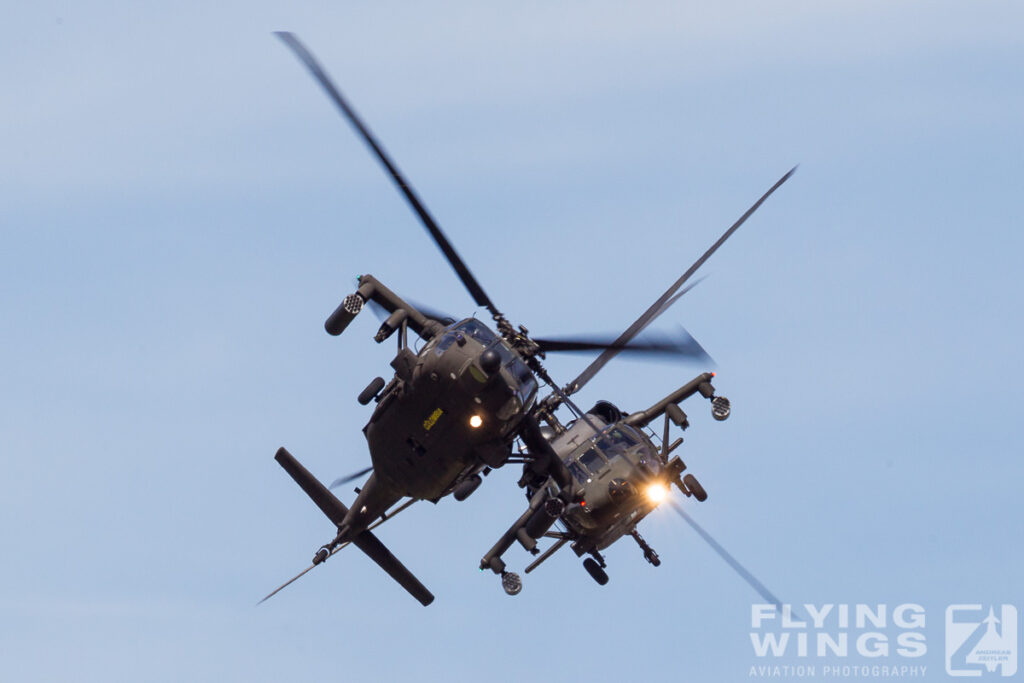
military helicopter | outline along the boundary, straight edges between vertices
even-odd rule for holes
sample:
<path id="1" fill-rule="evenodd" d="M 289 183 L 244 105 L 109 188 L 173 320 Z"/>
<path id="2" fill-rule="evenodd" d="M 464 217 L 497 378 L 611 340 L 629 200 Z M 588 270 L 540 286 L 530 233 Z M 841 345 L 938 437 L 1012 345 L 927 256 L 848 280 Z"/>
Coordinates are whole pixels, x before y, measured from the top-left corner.
<path id="1" fill-rule="evenodd" d="M 717 420 L 727 420 L 731 410 L 730 401 L 723 396 L 715 396 L 711 380 L 715 373 L 705 372 L 645 410 L 625 415 L 615 404 L 600 400 L 586 414 L 564 426 L 554 417 L 551 404 L 540 406 L 548 424 L 542 431 L 572 474 L 583 495 L 575 504 L 564 505 L 553 482 L 525 471 L 519 483 L 527 489 L 529 507 L 481 560 L 480 567 L 501 575 L 503 588 L 512 596 L 521 592 L 522 582 L 518 575 L 507 571 L 501 556 L 516 540 L 532 554 L 538 554 L 537 540 L 545 536 L 556 541 L 525 569 L 528 574 L 569 542 L 577 556 L 590 555 L 582 565 L 601 586 L 608 582 L 605 557 L 600 552 L 628 534 L 638 543 L 646 560 L 654 566 L 660 566 L 659 556 L 637 531 L 637 525 L 669 496 L 669 487 L 674 484 L 683 494 L 703 503 L 708 494 L 693 474 L 680 475 L 687 468 L 679 456 L 668 458 L 682 442 L 682 437 L 669 444 L 670 421 L 684 429 L 689 426 L 689 420 L 678 404 L 697 393 L 712 401 L 712 416 Z M 644 428 L 664 414 L 665 422 L 661 448 L 657 447 Z M 556 521 L 562 522 L 563 531 L 549 531 Z"/>
<path id="2" fill-rule="evenodd" d="M 314 554 L 313 565 L 265 597 L 264 601 L 350 543 L 360 548 L 425 606 L 434 596 L 372 535 L 372 529 L 418 500 L 438 501 L 448 494 L 463 501 L 481 485 L 483 475 L 509 462 L 522 463 L 532 477 L 552 482 L 563 505 L 573 504 L 584 494 L 543 433 L 535 411 L 539 379 L 552 387 L 555 396 L 579 413 L 568 397 L 551 379 L 541 363 L 547 352 L 602 350 L 602 364 L 619 352 L 674 354 L 701 358 L 707 355 L 689 335 L 675 341 L 633 341 L 636 332 L 614 340 L 533 338 L 524 327 L 515 328 L 491 301 L 407 181 L 310 52 L 292 33 L 278 32 L 278 36 L 308 68 L 386 170 L 475 301 L 491 313 L 497 332 L 475 317 L 455 322 L 404 300 L 371 275 L 360 275 L 355 293 L 347 296 L 325 322 L 326 332 L 339 336 L 367 304 L 382 310 L 386 317 L 373 338 L 379 343 L 396 335 L 399 349 L 391 364 L 395 376 L 388 382 L 377 376 L 358 396 L 359 403 L 377 402 L 365 430 L 373 467 L 335 481 L 333 487 L 371 473 L 348 508 L 283 447 L 274 457 L 335 525 L 336 534 Z M 409 347 L 409 330 L 426 343 L 418 352 Z M 782 180 L 754 205 L 718 244 L 757 208 Z M 658 315 L 686 291 L 660 302 Z M 513 455 L 513 444 L 519 442 L 526 448 Z"/>
<path id="3" fill-rule="evenodd" d="M 710 381 L 713 373 L 704 373 L 649 409 L 626 417 L 616 405 L 602 400 L 581 417 L 564 426 L 555 417 L 550 405 L 540 407 L 549 425 L 542 430 L 561 460 L 565 463 L 583 494 L 575 504 L 566 506 L 558 496 L 556 485 L 526 471 L 518 483 L 527 490 L 528 509 L 481 560 L 481 569 L 489 568 L 503 576 L 504 583 L 515 585 L 516 576 L 508 578 L 501 556 L 517 539 L 527 551 L 536 553 L 536 539 L 549 534 L 549 529 L 556 520 L 561 520 L 568 530 L 549 535 L 558 541 L 526 569 L 527 574 L 571 540 L 577 555 L 592 554 L 583 565 L 601 585 L 608 582 L 603 556 L 598 552 L 628 533 L 633 535 L 652 564 L 659 565 L 658 556 L 635 531 L 636 525 L 666 497 L 668 485 L 675 483 L 684 494 L 702 501 L 708 496 L 693 474 L 687 474 L 685 482 L 679 477 L 685 466 L 678 457 L 667 458 L 681 440 L 670 446 L 665 439 L 660 451 L 643 430 L 651 421 L 669 412 L 677 423 L 688 426 L 688 419 L 677 404 L 699 390 L 714 400 L 713 416 L 722 421 L 728 417 L 731 405 L 725 397 L 715 397 Z M 669 418 L 666 414 L 666 432 Z"/>
<path id="4" fill-rule="evenodd" d="M 527 490 L 528 508 L 481 559 L 480 568 L 500 575 L 503 589 L 512 596 L 522 591 L 522 580 L 516 573 L 507 571 L 502 555 L 517 541 L 529 552 L 538 556 L 524 571 L 528 574 L 568 543 L 577 556 L 589 555 L 582 564 L 598 585 L 608 584 L 607 563 L 601 551 L 628 534 L 637 542 L 646 560 L 655 567 L 661 564 L 659 556 L 637 530 L 637 525 L 664 500 L 735 570 L 768 601 L 778 606 L 782 603 L 669 496 L 672 485 L 699 502 L 707 500 L 707 492 L 693 474 L 681 475 L 687 467 L 679 457 L 668 457 L 684 442 L 681 437 L 670 443 L 671 423 L 686 431 L 690 420 L 679 404 L 697 394 L 710 401 L 713 419 L 724 422 L 732 412 L 728 398 L 714 395 L 713 372 L 702 373 L 646 409 L 626 414 L 611 402 L 600 400 L 584 415 L 574 408 L 577 418 L 564 426 L 554 414 L 570 395 L 581 389 L 615 353 L 608 349 L 560 392 L 554 392 L 538 403 L 532 412 L 545 423 L 542 433 L 574 479 L 573 489 L 582 492 L 568 505 L 558 483 L 526 468 L 518 484 Z M 795 172 L 795 168 L 788 172 L 615 341 L 620 345 L 628 342 L 685 291 L 675 293 L 687 280 L 759 205 Z M 660 417 L 665 417 L 660 448 L 655 445 L 646 428 Z M 541 554 L 536 542 L 544 536 L 556 541 Z M 550 531 L 555 522 L 561 522 L 562 531 Z"/>

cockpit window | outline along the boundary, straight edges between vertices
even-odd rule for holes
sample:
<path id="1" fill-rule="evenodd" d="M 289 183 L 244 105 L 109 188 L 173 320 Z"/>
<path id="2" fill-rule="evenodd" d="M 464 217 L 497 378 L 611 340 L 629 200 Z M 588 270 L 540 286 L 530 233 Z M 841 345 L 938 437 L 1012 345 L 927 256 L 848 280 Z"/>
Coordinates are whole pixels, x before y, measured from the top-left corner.
<path id="1" fill-rule="evenodd" d="M 639 445 L 639 450 L 635 451 L 639 456 L 640 464 L 657 463 L 657 455 L 634 428 L 621 424 L 606 429 L 591 441 L 609 461 L 622 456 Z"/>
<path id="2" fill-rule="evenodd" d="M 586 484 L 590 478 L 580 465 L 576 462 L 569 462 L 568 468 L 573 477 L 581 484 Z"/>
<path id="3" fill-rule="evenodd" d="M 518 383 L 518 395 L 524 406 L 528 405 L 537 389 L 537 383 L 531 371 L 520 358 L 516 357 L 507 365 L 508 371 Z"/>
<path id="4" fill-rule="evenodd" d="M 517 354 L 502 340 L 498 340 L 490 346 L 500 355 L 503 365 L 507 365 L 513 360 L 518 358 Z"/>
<path id="5" fill-rule="evenodd" d="M 639 439 L 627 425 L 610 429 L 604 432 L 600 437 L 595 440 L 596 444 L 609 459 L 622 454 L 638 443 Z"/>
<path id="6" fill-rule="evenodd" d="M 456 325 L 449 327 L 438 340 L 435 350 L 436 355 L 441 356 L 452 345 L 460 334 L 474 339 L 485 346 L 498 338 L 486 325 L 475 319 L 468 319 Z"/>
<path id="7" fill-rule="evenodd" d="M 605 461 L 597 451 L 596 449 L 591 448 L 584 453 L 579 459 L 579 462 L 588 470 L 594 474 L 598 474 L 603 466 L 605 465 Z"/>
<path id="8" fill-rule="evenodd" d="M 481 322 L 475 319 L 469 319 L 459 324 L 453 329 L 459 331 L 485 345 L 497 338 L 495 334 Z"/>
<path id="9" fill-rule="evenodd" d="M 638 436 L 632 427 L 622 425 L 624 426 L 612 429 L 609 434 L 612 439 L 618 442 L 623 442 L 628 446 L 632 446 L 639 442 Z"/>
<path id="10" fill-rule="evenodd" d="M 443 355 L 446 350 L 454 343 L 456 337 L 456 333 L 449 329 L 438 341 L 435 350 L 435 354 L 439 356 Z"/>

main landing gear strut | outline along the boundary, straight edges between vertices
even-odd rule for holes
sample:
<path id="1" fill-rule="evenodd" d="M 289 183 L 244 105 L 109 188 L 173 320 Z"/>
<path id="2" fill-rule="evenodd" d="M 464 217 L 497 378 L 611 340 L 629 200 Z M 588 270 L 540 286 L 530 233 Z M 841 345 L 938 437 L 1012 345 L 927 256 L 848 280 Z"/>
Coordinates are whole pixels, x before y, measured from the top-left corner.
<path id="1" fill-rule="evenodd" d="M 642 550 L 646 560 L 655 567 L 660 566 L 661 562 L 659 556 L 649 544 L 643 538 L 635 528 L 630 533 Z"/>

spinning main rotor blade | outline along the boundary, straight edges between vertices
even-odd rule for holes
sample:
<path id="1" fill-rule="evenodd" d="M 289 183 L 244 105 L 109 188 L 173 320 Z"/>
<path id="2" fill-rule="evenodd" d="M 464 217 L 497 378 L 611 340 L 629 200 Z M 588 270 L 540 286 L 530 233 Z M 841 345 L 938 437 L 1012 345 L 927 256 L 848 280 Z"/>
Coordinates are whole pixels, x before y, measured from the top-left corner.
<path id="1" fill-rule="evenodd" d="M 771 603 L 781 612 L 782 608 L 781 602 L 750 572 L 742 565 L 686 512 L 676 501 L 670 498 L 668 502 L 673 508 L 722 558 L 728 564 L 752 587 L 757 591 L 762 598 Z"/>
<path id="2" fill-rule="evenodd" d="M 432 308 L 419 302 L 403 297 L 407 303 L 413 307 L 426 318 L 437 321 L 446 327 L 456 322 L 456 319 L 447 313 Z M 377 318 L 383 322 L 392 314 L 374 299 L 370 299 L 367 304 Z"/>
<path id="3" fill-rule="evenodd" d="M 332 489 L 360 478 L 374 469 L 371 466 L 364 469 L 343 477 L 336 479 L 327 488 Z"/>
<path id="4" fill-rule="evenodd" d="M 396 186 L 401 191 L 453 268 L 473 298 L 477 305 L 486 307 L 495 317 L 501 315 L 460 257 L 408 182 L 365 125 L 348 103 L 315 58 L 293 33 L 280 31 L 275 33 L 296 55 L 306 66 L 387 170 Z"/>
<path id="5" fill-rule="evenodd" d="M 679 297 L 672 297 L 677 291 L 697 270 L 762 204 L 768 197 L 794 174 L 797 167 L 794 167 L 785 174 L 744 213 L 684 274 L 614 342 L 619 345 L 625 345 L 662 313 Z M 606 364 L 620 351 L 616 348 L 611 348 L 605 351 L 586 368 L 575 380 L 566 386 L 565 393 L 572 394 L 578 391 Z"/>
<path id="6" fill-rule="evenodd" d="M 706 279 L 707 276 L 701 276 L 692 283 L 688 285 L 668 299 L 657 313 L 652 317 L 651 322 L 656 318 L 666 311 L 684 295 Z"/>
<path id="7" fill-rule="evenodd" d="M 543 352 L 580 352 L 596 350 L 613 350 L 620 352 L 649 355 L 654 354 L 669 355 L 706 362 L 713 362 L 703 347 L 684 329 L 680 328 L 680 335 L 676 338 L 666 337 L 647 340 L 635 340 L 622 344 L 612 340 L 587 337 L 549 339 L 533 338 Z"/>

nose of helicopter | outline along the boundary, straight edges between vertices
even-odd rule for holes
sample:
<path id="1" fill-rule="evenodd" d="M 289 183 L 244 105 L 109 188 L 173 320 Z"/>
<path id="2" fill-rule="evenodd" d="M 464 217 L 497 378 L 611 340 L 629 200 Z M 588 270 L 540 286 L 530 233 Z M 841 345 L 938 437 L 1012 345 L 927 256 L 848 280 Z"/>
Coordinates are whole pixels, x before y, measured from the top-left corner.
<path id="1" fill-rule="evenodd" d="M 608 487 L 609 495 L 614 503 L 620 503 L 634 496 L 636 492 L 635 486 L 631 482 L 624 478 L 616 477 L 609 482 Z"/>

